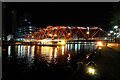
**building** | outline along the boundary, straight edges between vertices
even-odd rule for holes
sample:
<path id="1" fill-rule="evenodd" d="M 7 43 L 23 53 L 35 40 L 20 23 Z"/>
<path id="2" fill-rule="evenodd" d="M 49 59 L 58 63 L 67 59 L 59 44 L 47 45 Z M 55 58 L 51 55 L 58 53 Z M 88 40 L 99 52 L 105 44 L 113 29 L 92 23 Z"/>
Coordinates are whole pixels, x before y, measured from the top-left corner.
<path id="1" fill-rule="evenodd" d="M 16 41 L 22 41 L 24 38 L 26 34 L 31 33 L 40 29 L 42 29 L 34 26 L 25 26 L 23 27 L 17 28 L 16 33 Z"/>
<path id="2" fill-rule="evenodd" d="M 17 18 L 16 20 L 17 16 L 17 12 L 14 10 L 11 12 L 12 16 L 12 33 L 14 40 L 15 38 L 15 34 L 17 26 Z"/>
<path id="3" fill-rule="evenodd" d="M 116 36 L 117 42 L 120 42 L 120 28 L 116 29 Z"/>
<path id="4" fill-rule="evenodd" d="M 23 41 L 24 38 L 26 34 L 31 33 L 40 29 L 42 29 L 31 24 L 31 15 L 30 15 L 26 13 L 21 17 L 20 18 L 20 24 L 19 22 L 20 26 L 16 29 L 16 34 L 15 35 L 16 41 Z"/>
<path id="5" fill-rule="evenodd" d="M 2 7 L 2 39 L 3 41 L 6 40 L 5 37 L 6 39 L 5 35 L 6 37 L 5 32 L 5 5 L 3 3 L 3 7 L 2 5 L 3 9 Z"/>
<path id="6" fill-rule="evenodd" d="M 8 35 L 7 37 L 7 41 L 10 41 L 14 39 L 13 36 L 14 35 Z"/>

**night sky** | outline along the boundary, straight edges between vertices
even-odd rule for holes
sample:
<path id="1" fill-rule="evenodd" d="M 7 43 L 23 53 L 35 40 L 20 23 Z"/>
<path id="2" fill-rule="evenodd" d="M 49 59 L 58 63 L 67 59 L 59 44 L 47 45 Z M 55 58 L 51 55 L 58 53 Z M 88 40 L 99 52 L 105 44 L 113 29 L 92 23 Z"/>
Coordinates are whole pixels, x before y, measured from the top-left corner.
<path id="1" fill-rule="evenodd" d="M 27 3 L 27 2 L 25 3 L 5 3 L 5 24 L 6 28 L 12 26 L 11 21 L 11 11 L 13 10 L 17 11 L 17 25 L 19 25 L 19 18 L 25 13 L 27 13 L 31 15 L 32 19 L 32 24 L 39 27 L 44 27 L 52 25 L 54 26 L 59 25 L 79 26 L 100 26 L 104 28 L 105 29 L 109 28 L 109 24 L 108 26 L 111 16 L 110 12 L 111 10 L 111 3 L 91 3 L 93 2 L 85 3 L 81 2 L 67 3 L 51 3 L 53 2 L 47 3 L 39 2 L 35 3 L 31 2 Z"/>

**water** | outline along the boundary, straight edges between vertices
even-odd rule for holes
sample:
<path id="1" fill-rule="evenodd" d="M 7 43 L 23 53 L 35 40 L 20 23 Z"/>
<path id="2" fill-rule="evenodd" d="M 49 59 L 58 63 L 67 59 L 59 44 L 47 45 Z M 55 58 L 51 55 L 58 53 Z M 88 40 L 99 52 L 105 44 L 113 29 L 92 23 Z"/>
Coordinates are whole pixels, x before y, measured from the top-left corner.
<path id="1" fill-rule="evenodd" d="M 77 62 L 81 61 L 86 59 L 86 55 L 94 51 L 95 47 L 96 49 L 95 43 L 89 44 L 82 44 L 78 43 L 80 44 L 67 44 L 64 46 L 38 46 L 32 45 L 34 46 L 28 45 L 15 45 L 3 46 L 3 49 L 7 49 L 2 53 L 3 59 L 3 72 L 2 70 L 3 75 L 3 79 L 8 79 L 6 80 L 12 79 L 16 79 L 16 80 L 20 79 L 34 80 L 39 79 L 43 80 L 48 79 L 54 79 L 52 80 L 60 79 L 64 80 L 68 79 L 77 68 L 78 66 Z"/>

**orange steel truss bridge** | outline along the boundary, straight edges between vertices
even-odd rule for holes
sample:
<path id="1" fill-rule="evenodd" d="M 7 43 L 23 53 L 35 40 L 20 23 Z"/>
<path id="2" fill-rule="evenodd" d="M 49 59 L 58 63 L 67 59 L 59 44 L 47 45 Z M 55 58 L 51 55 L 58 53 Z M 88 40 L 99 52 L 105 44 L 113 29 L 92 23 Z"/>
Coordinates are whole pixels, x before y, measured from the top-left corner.
<path id="1" fill-rule="evenodd" d="M 31 40 L 35 41 L 47 39 L 50 40 L 58 40 L 62 39 L 70 41 L 73 40 L 99 40 L 103 38 L 104 37 L 111 38 L 109 39 L 114 39 L 114 37 L 110 36 L 112 35 L 108 36 L 108 33 L 100 27 L 92 26 L 79 27 L 77 26 L 48 26 L 50 27 L 40 29 L 40 30 L 30 33 L 25 35 L 24 40 L 26 40 L 31 41 Z"/>

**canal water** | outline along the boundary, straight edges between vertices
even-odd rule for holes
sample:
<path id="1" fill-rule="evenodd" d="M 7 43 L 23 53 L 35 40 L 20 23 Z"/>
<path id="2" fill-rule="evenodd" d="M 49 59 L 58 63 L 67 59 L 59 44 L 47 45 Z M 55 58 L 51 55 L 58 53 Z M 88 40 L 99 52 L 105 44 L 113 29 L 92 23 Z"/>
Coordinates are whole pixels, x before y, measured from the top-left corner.
<path id="1" fill-rule="evenodd" d="M 2 72 L 3 80 L 14 80 L 12 79 L 21 80 L 25 79 L 28 80 L 44 80 L 48 79 L 53 80 L 59 80 L 57 79 L 65 80 L 69 79 L 69 78 L 77 68 L 78 66 L 78 64 L 77 63 L 86 59 L 87 54 L 89 54 L 95 50 L 96 48 L 96 43 L 92 42 L 86 43 L 86 42 L 84 43 L 71 44 L 67 44 L 64 46 L 45 46 L 27 45 L 3 45 L 2 48 L 3 49 L 2 54 L 2 63 L 3 61 L 2 68 L 3 69 Z"/>

